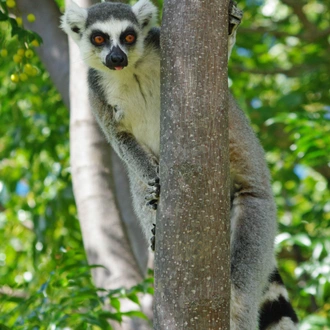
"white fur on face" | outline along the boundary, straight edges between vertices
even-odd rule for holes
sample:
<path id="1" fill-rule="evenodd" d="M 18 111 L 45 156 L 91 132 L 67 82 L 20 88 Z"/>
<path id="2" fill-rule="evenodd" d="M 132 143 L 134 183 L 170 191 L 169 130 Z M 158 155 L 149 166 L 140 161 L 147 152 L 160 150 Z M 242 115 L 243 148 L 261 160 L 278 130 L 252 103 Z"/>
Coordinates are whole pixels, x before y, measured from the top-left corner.
<path id="1" fill-rule="evenodd" d="M 105 71 L 110 70 L 104 66 L 105 59 L 112 48 L 106 47 L 98 48 L 93 45 L 89 39 L 92 30 L 98 30 L 109 35 L 111 40 L 111 46 L 119 46 L 128 57 L 128 66 L 134 65 L 140 58 L 143 53 L 144 47 L 144 39 L 152 26 L 156 25 L 157 17 L 157 9 L 150 0 L 140 0 L 131 8 L 136 16 L 139 23 L 139 26 L 128 20 L 109 19 L 109 21 L 97 22 L 85 30 L 85 26 L 88 15 L 88 10 L 80 7 L 73 2 L 68 6 L 62 18 L 61 26 L 64 31 L 73 38 L 73 39 L 79 46 L 82 58 L 87 65 L 98 70 Z M 138 34 L 138 37 L 134 47 L 130 48 L 120 44 L 120 34 L 130 26 L 134 26 Z M 73 31 L 72 28 L 79 28 L 79 33 Z"/>
<path id="2" fill-rule="evenodd" d="M 77 42 L 79 41 L 80 37 L 78 33 L 73 32 L 72 28 L 75 27 L 80 28 L 78 29 L 83 30 L 88 14 L 86 9 L 79 7 L 76 3 L 72 2 L 71 3 L 67 8 L 64 14 L 61 18 L 61 28 Z"/>
<path id="3" fill-rule="evenodd" d="M 92 25 L 83 33 L 83 37 L 78 43 L 81 53 L 83 59 L 87 65 L 98 70 L 105 71 L 110 70 L 104 66 L 105 60 L 106 57 L 114 46 L 118 46 L 128 56 L 128 66 L 133 66 L 143 53 L 143 45 L 144 39 L 141 35 L 139 28 L 130 21 L 126 20 L 111 20 L 104 22 L 98 22 Z M 91 32 L 97 30 L 109 35 L 111 43 L 110 47 L 105 46 L 100 48 L 96 47 L 91 43 L 90 38 Z M 130 27 L 133 27 L 137 33 L 137 40 L 132 49 L 120 43 L 120 34 Z"/>
<path id="4" fill-rule="evenodd" d="M 133 7 L 132 5 L 132 9 L 138 20 L 140 25 L 145 27 L 148 29 L 156 24 L 157 18 L 157 9 L 150 0 L 139 0 Z"/>

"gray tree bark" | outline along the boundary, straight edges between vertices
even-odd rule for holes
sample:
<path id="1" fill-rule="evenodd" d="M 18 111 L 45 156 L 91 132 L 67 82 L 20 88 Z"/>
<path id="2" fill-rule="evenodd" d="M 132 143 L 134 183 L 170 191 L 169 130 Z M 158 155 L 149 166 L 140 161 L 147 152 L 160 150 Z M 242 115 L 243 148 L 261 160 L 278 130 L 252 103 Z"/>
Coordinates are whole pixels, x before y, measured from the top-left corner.
<path id="1" fill-rule="evenodd" d="M 64 32 L 58 28 L 60 24 L 60 12 L 55 1 L 51 0 L 34 1 L 28 0 L 17 0 L 17 6 L 24 22 L 24 27 L 38 33 L 43 38 L 43 44 L 37 48 L 37 52 L 49 73 L 51 78 L 62 97 L 63 101 L 68 108 L 70 103 L 69 96 L 69 55 L 67 38 Z M 32 12 L 36 17 L 36 21 L 32 23 L 27 21 L 26 16 Z"/>
<path id="2" fill-rule="evenodd" d="M 161 133 L 161 150 L 160 165 L 161 195 L 156 232 L 154 329 L 197 329 L 230 329 L 230 235 L 229 212 L 230 200 L 229 186 L 230 182 L 229 167 L 228 126 L 227 36 L 228 32 L 228 0 L 167 0 L 164 4 L 163 21 L 161 39 L 162 52 Z"/>

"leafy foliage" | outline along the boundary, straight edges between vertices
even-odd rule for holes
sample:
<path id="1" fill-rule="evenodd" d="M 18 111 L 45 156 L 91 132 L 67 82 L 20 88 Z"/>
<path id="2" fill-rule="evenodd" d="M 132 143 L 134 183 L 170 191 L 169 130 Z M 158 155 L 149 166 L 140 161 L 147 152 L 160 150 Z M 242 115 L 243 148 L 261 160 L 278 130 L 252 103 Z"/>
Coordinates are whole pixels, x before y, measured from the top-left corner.
<path id="1" fill-rule="evenodd" d="M 33 49 L 42 43 L 42 39 L 37 33 L 24 29 L 22 18 L 16 13 L 15 19 L 11 13 L 17 11 L 15 7 L 16 5 L 15 0 L 8 0 L 6 1 L 0 1 L 0 23 L 3 22 L 2 29 L 7 29 L 4 27 L 10 27 L 11 37 L 15 39 L 15 45 L 11 44 L 10 51 L 9 53 L 6 43 L 6 37 L 3 41 L 3 44 L 1 48 L 1 57 L 6 58 L 12 55 L 12 59 L 17 65 L 11 69 L 11 80 L 16 83 L 28 80 L 29 76 L 34 76 L 38 74 L 38 69 L 31 65 L 30 59 L 35 56 Z M 33 14 L 29 14 L 27 18 L 30 21 L 36 20 Z M 8 35 L 7 33 L 3 35 Z"/>
<path id="2" fill-rule="evenodd" d="M 62 329 L 68 327 L 75 329 L 112 329 L 107 320 L 113 320 L 117 322 L 122 322 L 123 317 L 136 317 L 148 319 L 142 312 L 136 310 L 127 312 L 121 312 L 121 299 L 128 299 L 138 305 L 140 304 L 138 294 L 153 294 L 153 278 L 148 277 L 140 284 L 129 289 L 121 288 L 109 291 L 99 288 L 95 288 L 91 281 L 90 269 L 94 267 L 102 267 L 100 266 L 87 266 L 84 255 L 80 255 L 73 251 L 67 251 L 63 249 L 57 256 L 57 268 L 48 275 L 47 279 L 38 290 L 32 293 L 31 296 L 18 298 L 9 296 L 3 302 L 8 306 L 15 305 L 15 307 L 3 312 L 0 317 L 0 321 L 18 330 L 43 329 Z M 113 307 L 113 311 L 105 311 L 105 303 Z"/>

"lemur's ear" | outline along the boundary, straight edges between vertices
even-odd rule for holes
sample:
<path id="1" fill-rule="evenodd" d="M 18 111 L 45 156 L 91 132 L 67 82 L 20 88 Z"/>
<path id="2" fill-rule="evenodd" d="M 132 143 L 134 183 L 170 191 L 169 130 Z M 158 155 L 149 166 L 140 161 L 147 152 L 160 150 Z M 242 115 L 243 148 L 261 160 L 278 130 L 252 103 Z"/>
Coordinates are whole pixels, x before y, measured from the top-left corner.
<path id="1" fill-rule="evenodd" d="M 76 41 L 76 42 L 80 40 L 82 31 L 84 30 L 85 25 L 87 17 L 87 9 L 82 8 L 77 5 L 76 3 L 72 2 L 70 3 L 66 9 L 65 13 L 64 14 L 61 18 L 61 28 Z"/>
<path id="2" fill-rule="evenodd" d="M 132 8 L 133 11 L 137 18 L 140 25 L 143 29 L 150 28 L 156 24 L 157 20 L 157 9 L 150 0 L 139 0 Z"/>

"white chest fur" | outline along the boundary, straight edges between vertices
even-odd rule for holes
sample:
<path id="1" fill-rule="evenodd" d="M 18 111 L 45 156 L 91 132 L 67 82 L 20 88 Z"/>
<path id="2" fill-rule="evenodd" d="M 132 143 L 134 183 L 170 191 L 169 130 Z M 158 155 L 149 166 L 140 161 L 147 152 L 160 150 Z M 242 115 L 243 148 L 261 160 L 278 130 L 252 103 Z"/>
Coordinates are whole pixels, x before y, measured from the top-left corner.
<path id="1" fill-rule="evenodd" d="M 159 65 L 147 65 L 147 63 L 143 63 L 138 66 L 138 69 L 132 68 L 128 68 L 118 71 L 112 71 L 102 74 L 102 85 L 108 103 L 113 106 L 117 107 L 119 121 L 118 124 L 120 128 L 133 134 L 139 143 L 148 147 L 158 158 L 159 154 L 160 111 L 160 78 Z"/>

